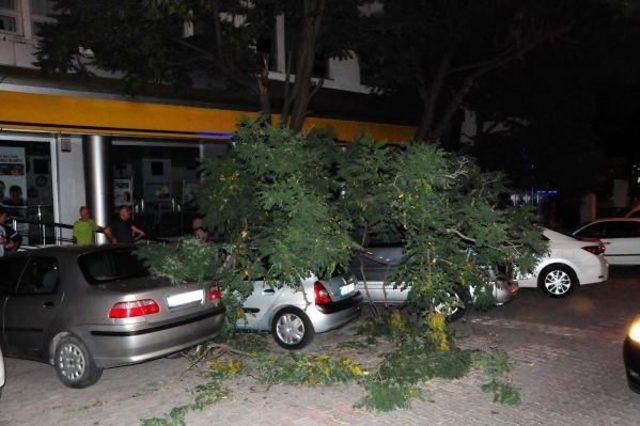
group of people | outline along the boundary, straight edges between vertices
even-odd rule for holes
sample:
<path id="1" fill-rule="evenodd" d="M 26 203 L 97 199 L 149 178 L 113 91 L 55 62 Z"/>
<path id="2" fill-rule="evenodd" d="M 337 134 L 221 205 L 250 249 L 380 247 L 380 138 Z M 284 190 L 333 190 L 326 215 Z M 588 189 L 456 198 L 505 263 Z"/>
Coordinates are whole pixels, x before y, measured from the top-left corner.
<path id="1" fill-rule="evenodd" d="M 103 232 L 109 241 L 114 244 L 119 243 L 131 244 L 145 237 L 146 233 L 140 228 L 133 223 L 131 216 L 131 207 L 126 205 L 118 207 L 118 215 L 112 223 L 103 228 L 97 225 L 92 218 L 90 209 L 86 206 L 82 206 L 79 211 L 80 217 L 73 225 L 73 238 L 74 244 L 81 245 L 90 245 L 95 244 L 95 236 L 98 231 Z"/>
<path id="2" fill-rule="evenodd" d="M 92 245 L 96 243 L 96 232 L 103 232 L 111 244 L 120 243 L 131 244 L 145 237 L 147 233 L 133 223 L 131 207 L 124 204 L 118 208 L 118 213 L 115 219 L 107 227 L 100 227 L 93 219 L 89 207 L 83 205 L 79 210 L 79 218 L 73 225 L 73 242 L 77 245 Z M 22 236 L 8 224 L 11 211 L 0 205 L 0 257 L 16 252 L 22 243 Z M 197 217 L 192 224 L 193 237 L 207 243 L 210 239 L 209 233 L 204 229 L 202 219 Z"/>

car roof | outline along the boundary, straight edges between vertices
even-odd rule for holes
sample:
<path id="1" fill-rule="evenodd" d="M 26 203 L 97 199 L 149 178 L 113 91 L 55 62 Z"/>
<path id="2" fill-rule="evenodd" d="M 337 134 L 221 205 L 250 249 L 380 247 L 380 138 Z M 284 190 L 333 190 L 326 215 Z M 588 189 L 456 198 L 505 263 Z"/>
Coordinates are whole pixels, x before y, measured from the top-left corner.
<path id="1" fill-rule="evenodd" d="M 23 252 L 27 255 L 50 256 L 77 256 L 85 254 L 104 251 L 108 251 L 116 249 L 132 249 L 136 246 L 127 244 L 109 244 L 111 245 L 93 246 L 80 246 L 76 245 L 60 246 L 54 246 L 38 248 L 28 249 Z"/>
<path id="2" fill-rule="evenodd" d="M 594 223 L 607 222 L 618 222 L 616 221 L 625 222 L 640 222 L 640 218 L 636 217 L 613 217 L 609 218 L 606 218 L 596 219 L 589 223 L 584 226 L 589 225 Z"/>

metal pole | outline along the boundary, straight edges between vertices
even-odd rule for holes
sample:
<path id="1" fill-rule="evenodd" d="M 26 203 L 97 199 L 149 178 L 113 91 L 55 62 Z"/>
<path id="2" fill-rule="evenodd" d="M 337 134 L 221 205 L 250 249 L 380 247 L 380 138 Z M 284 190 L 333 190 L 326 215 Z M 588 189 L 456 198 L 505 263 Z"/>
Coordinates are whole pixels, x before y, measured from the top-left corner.
<path id="1" fill-rule="evenodd" d="M 113 210 L 113 184 L 111 170 L 110 151 L 111 153 L 111 142 L 108 137 L 100 135 L 89 135 L 83 137 L 85 167 L 86 197 L 87 203 L 93 214 L 95 222 L 102 227 L 107 226 L 110 221 L 110 217 Z M 96 243 L 103 244 L 108 242 L 106 236 L 99 232 L 96 236 Z"/>

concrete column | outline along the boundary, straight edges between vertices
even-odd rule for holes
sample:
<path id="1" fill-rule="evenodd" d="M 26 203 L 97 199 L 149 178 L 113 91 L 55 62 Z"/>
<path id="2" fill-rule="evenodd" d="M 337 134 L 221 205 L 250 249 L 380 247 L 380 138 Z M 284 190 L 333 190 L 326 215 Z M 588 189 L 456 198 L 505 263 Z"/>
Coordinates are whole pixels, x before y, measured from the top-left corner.
<path id="1" fill-rule="evenodd" d="M 114 207 L 113 191 L 112 168 L 110 155 L 111 149 L 111 142 L 110 138 L 100 135 L 89 135 L 83 137 L 83 146 L 85 169 L 85 182 L 87 203 L 92 212 L 94 219 L 99 226 L 105 226 L 109 224 Z M 97 243 L 102 244 L 106 243 L 108 239 L 100 232 L 97 236 Z"/>

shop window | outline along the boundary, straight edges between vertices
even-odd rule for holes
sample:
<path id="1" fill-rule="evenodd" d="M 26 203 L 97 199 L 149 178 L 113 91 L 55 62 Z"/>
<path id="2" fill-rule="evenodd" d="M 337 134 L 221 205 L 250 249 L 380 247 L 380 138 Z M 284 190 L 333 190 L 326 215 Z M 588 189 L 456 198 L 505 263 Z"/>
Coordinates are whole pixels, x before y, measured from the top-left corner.
<path id="1" fill-rule="evenodd" d="M 8 32 L 13 33 L 18 33 L 19 31 L 18 7 L 17 0 L 0 0 L 0 31 Z"/>
<path id="2" fill-rule="evenodd" d="M 40 244 L 45 236 L 48 242 L 52 242 L 54 233 L 51 227 L 40 226 L 36 223 L 48 223 L 53 222 L 53 191 L 51 169 L 50 144 L 45 142 L 0 140 L 0 202 L 7 210 L 12 217 L 20 221 L 17 225 L 17 231 L 23 236 L 23 245 L 32 244 Z"/>

